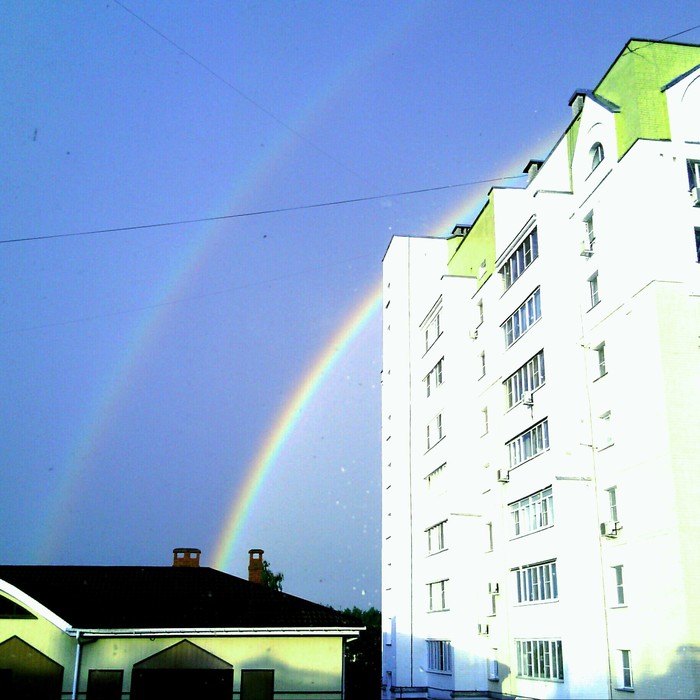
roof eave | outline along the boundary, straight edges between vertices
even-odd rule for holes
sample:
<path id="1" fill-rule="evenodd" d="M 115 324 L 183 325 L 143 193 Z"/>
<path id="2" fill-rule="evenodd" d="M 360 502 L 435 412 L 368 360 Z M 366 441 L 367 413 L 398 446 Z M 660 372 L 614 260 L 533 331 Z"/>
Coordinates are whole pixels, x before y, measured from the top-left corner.
<path id="1" fill-rule="evenodd" d="M 229 637 L 274 636 L 296 637 L 303 636 L 355 636 L 367 628 L 358 625 L 357 627 L 269 627 L 251 628 L 231 627 L 213 628 L 113 628 L 69 628 L 65 630 L 70 636 L 79 636 L 83 638 L 123 637 L 198 637 L 225 636 Z"/>

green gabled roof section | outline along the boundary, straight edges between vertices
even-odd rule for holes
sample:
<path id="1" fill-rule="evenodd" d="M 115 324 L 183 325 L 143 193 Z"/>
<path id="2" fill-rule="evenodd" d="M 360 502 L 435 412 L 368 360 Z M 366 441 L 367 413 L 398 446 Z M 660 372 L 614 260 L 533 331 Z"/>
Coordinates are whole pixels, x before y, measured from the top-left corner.
<path id="1" fill-rule="evenodd" d="M 484 261 L 486 266 L 485 272 L 478 280 L 478 288 L 482 285 L 494 271 L 496 255 L 495 234 L 495 217 L 493 195 L 493 189 L 489 193 L 487 202 L 478 215 L 466 236 L 453 238 L 448 241 L 448 271 L 450 275 L 479 278 L 479 271 Z"/>
<path id="2" fill-rule="evenodd" d="M 620 109 L 615 115 L 617 136 L 618 158 L 622 158 L 638 139 L 669 140 L 671 136 L 666 97 L 664 88 L 678 77 L 688 72 L 700 63 L 700 46 L 632 39 L 626 45 L 593 92 L 598 97 L 618 105 Z"/>

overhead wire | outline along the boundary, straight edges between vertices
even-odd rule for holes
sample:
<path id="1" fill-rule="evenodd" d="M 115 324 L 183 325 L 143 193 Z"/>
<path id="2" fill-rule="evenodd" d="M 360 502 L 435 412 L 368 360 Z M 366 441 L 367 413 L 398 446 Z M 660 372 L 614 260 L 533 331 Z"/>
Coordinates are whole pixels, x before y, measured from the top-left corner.
<path id="1" fill-rule="evenodd" d="M 45 235 L 0 239 L 0 244 L 16 243 L 72 237 L 123 232 L 227 220 L 251 217 L 354 204 L 388 198 L 396 198 L 496 182 L 523 178 L 524 174 L 500 177 L 403 191 L 309 204 L 274 208 L 268 209 L 222 215 L 133 225 Z"/>
<path id="2" fill-rule="evenodd" d="M 365 177 L 315 143 L 299 131 L 287 123 L 266 107 L 251 97 L 216 71 L 154 26 L 119 0 L 113 0 L 116 4 L 140 22 L 150 30 L 167 42 L 217 80 L 232 90 L 243 99 L 288 131 L 342 168 L 367 184 L 371 184 Z"/>

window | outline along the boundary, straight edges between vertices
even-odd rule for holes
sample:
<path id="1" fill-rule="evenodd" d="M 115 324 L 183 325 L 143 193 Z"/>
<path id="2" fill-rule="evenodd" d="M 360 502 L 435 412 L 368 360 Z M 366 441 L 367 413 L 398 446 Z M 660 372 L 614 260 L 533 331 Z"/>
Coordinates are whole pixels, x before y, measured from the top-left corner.
<path id="1" fill-rule="evenodd" d="M 611 412 L 607 411 L 598 418 L 598 442 L 597 449 L 600 450 L 604 449 L 610 446 L 614 443 L 612 432 Z"/>
<path id="2" fill-rule="evenodd" d="M 433 471 L 426 477 L 428 488 L 431 491 L 441 491 L 445 489 L 445 480 L 446 464 L 443 464 Z"/>
<path id="3" fill-rule="evenodd" d="M 442 611 L 447 609 L 446 602 L 446 586 L 447 580 L 442 580 L 428 584 L 429 610 L 432 611 Z"/>
<path id="4" fill-rule="evenodd" d="M 552 488 L 550 487 L 510 504 L 513 532 L 515 538 L 553 525 L 554 518 Z"/>
<path id="5" fill-rule="evenodd" d="M 594 245 L 595 239 L 594 222 L 593 213 L 591 212 L 584 220 L 585 233 L 586 237 L 584 243 L 586 244 L 588 251 L 592 252 Z"/>
<path id="6" fill-rule="evenodd" d="M 521 677 L 545 680 L 555 680 L 564 681 L 562 646 L 561 640 L 550 640 L 534 639 L 532 640 L 516 640 L 517 675 Z"/>
<path id="7" fill-rule="evenodd" d="M 591 307 L 596 306 L 600 300 L 598 278 L 598 272 L 595 272 L 588 280 L 589 286 L 589 290 Z"/>
<path id="8" fill-rule="evenodd" d="M 700 262 L 700 228 L 695 228 L 695 238 L 696 256 L 696 260 L 699 264 Z"/>
<path id="9" fill-rule="evenodd" d="M 700 161 L 694 160 L 688 160 L 687 163 L 688 176 L 689 184 L 689 188 L 692 189 L 700 186 Z"/>
<path id="10" fill-rule="evenodd" d="M 538 256 L 538 245 L 537 230 L 535 227 L 518 247 L 503 266 L 500 271 L 504 281 L 505 288 L 508 289 L 525 270 Z"/>
<path id="11" fill-rule="evenodd" d="M 617 487 L 612 487 L 607 489 L 609 514 L 611 521 L 618 522 L 619 520 L 618 516 L 617 495 Z"/>
<path id="12" fill-rule="evenodd" d="M 244 669 L 241 673 L 241 687 L 240 700 L 273 700 L 274 694 L 274 670 L 248 670 Z"/>
<path id="13" fill-rule="evenodd" d="M 619 650 L 619 668 L 618 681 L 620 689 L 631 690 L 633 689 L 633 682 L 631 660 L 631 654 L 630 650 Z"/>
<path id="14" fill-rule="evenodd" d="M 524 392 L 532 391 L 540 386 L 544 383 L 545 379 L 544 350 L 542 350 L 503 382 L 506 390 L 507 407 L 510 408 L 522 401 Z"/>
<path id="15" fill-rule="evenodd" d="M 435 342 L 441 334 L 440 321 L 440 314 L 439 312 L 434 315 L 425 328 L 425 348 L 426 352 Z"/>
<path id="16" fill-rule="evenodd" d="M 121 700 L 122 696 L 123 674 L 123 670 L 94 670 L 90 669 L 88 674 L 87 695 L 86 693 L 87 700 Z"/>
<path id="17" fill-rule="evenodd" d="M 452 669 L 452 651 L 450 642 L 442 640 L 427 640 L 428 671 L 450 673 Z"/>
<path id="18" fill-rule="evenodd" d="M 478 314 L 478 325 L 482 324 L 484 320 L 484 306 L 483 301 L 484 300 L 480 299 L 477 304 Z"/>
<path id="19" fill-rule="evenodd" d="M 488 408 L 483 406 L 481 413 L 482 413 L 482 436 L 488 433 L 489 429 Z"/>
<path id="20" fill-rule="evenodd" d="M 490 593 L 489 595 L 490 601 L 489 616 L 496 616 L 497 612 L 497 597 L 498 597 L 497 593 Z"/>
<path id="21" fill-rule="evenodd" d="M 624 585 L 623 578 L 623 565 L 618 565 L 613 567 L 615 594 L 614 598 L 615 602 L 615 605 L 620 606 L 625 605 Z"/>
<path id="22" fill-rule="evenodd" d="M 548 422 L 546 419 L 529 429 L 506 444 L 509 456 L 509 467 L 513 468 L 549 449 Z"/>
<path id="23" fill-rule="evenodd" d="M 506 347 L 509 347 L 531 327 L 541 316 L 540 290 L 537 289 L 502 326 L 505 335 Z"/>
<path id="24" fill-rule="evenodd" d="M 514 569 L 518 603 L 529 603 L 545 601 L 553 601 L 558 599 L 558 589 L 556 567 L 556 561 L 543 562 L 545 563 L 529 565 Z"/>
<path id="25" fill-rule="evenodd" d="M 438 362 L 428 374 L 425 378 L 427 396 L 430 397 L 432 389 L 440 386 L 443 382 L 443 367 L 444 357 L 438 361 Z"/>
<path id="26" fill-rule="evenodd" d="M 605 343 L 600 343 L 594 350 L 596 354 L 598 370 L 598 377 L 604 376 L 607 372 L 606 368 L 605 347 Z"/>
<path id="27" fill-rule="evenodd" d="M 440 413 L 433 418 L 427 426 L 426 434 L 427 436 L 427 450 L 431 449 L 436 444 L 444 437 L 443 429 L 442 414 Z"/>
<path id="28" fill-rule="evenodd" d="M 485 352 L 482 351 L 480 355 L 480 362 L 481 372 L 480 377 L 484 377 L 486 373 L 486 365 Z"/>
<path id="29" fill-rule="evenodd" d="M 604 158 L 604 150 L 602 145 L 600 142 L 596 142 L 590 149 L 591 163 L 591 171 L 595 170 Z"/>
<path id="30" fill-rule="evenodd" d="M 493 537 L 493 524 L 490 522 L 486 524 L 486 551 L 489 552 L 493 551 L 494 540 Z"/>
<path id="31" fill-rule="evenodd" d="M 445 543 L 444 528 L 446 521 L 444 521 L 427 529 L 428 543 L 428 552 L 433 553 L 441 551 L 445 549 Z"/>

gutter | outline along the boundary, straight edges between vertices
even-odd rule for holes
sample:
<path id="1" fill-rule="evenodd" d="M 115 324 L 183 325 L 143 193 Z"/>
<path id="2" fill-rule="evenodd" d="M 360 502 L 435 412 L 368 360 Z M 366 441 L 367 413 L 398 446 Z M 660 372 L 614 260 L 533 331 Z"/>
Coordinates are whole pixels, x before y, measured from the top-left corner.
<path id="1" fill-rule="evenodd" d="M 110 637 L 210 637 L 214 636 L 239 637 L 284 636 L 332 636 L 355 637 L 367 627 L 282 628 L 140 628 L 70 628 L 66 630 L 67 634 L 76 637 L 80 646 L 81 638 L 88 637 L 92 639 Z"/>

